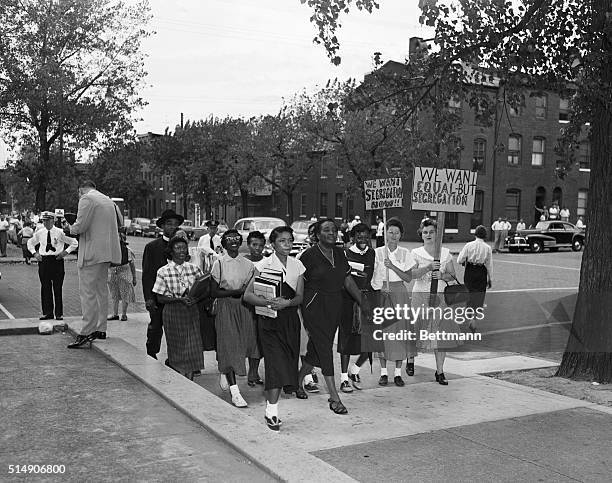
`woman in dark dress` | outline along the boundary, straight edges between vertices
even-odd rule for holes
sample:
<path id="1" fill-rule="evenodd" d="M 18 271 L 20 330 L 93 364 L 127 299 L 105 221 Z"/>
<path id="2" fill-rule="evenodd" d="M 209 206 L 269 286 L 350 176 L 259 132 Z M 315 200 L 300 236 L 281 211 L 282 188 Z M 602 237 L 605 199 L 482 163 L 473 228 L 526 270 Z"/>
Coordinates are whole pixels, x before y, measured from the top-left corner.
<path id="1" fill-rule="evenodd" d="M 333 219 L 325 219 L 317 227 L 318 244 L 304 251 L 300 259 L 306 269 L 304 276 L 304 301 L 302 305 L 302 312 L 305 327 L 309 337 L 307 349 L 299 375 L 300 386 L 306 374 L 310 373 L 314 366 L 321 368 L 330 396 L 328 401 L 331 410 L 337 414 L 348 414 L 347 408 L 341 402 L 335 385 L 333 359 L 333 340 L 340 321 L 343 306 L 342 294 L 343 288 L 356 300 L 364 313 L 369 313 L 368 299 L 363 296 L 350 275 L 351 270 L 345 255 L 344 250 L 335 246 L 338 229 Z"/>
<path id="2" fill-rule="evenodd" d="M 337 351 L 341 354 L 341 383 L 340 388 L 342 392 L 352 392 L 351 382 L 354 389 L 362 390 L 359 372 L 361 367 L 371 354 L 383 350 L 382 344 L 374 340 L 373 333 L 374 327 L 370 318 L 361 317 L 356 313 L 354 299 L 344 290 L 343 295 L 343 305 L 341 321 L 339 328 Z M 371 282 L 374 270 L 375 252 L 371 247 L 370 228 L 363 222 L 353 227 L 350 234 L 356 244 L 345 250 L 347 259 L 352 268 L 351 273 L 352 278 L 364 297 L 368 297 L 371 306 L 376 304 L 377 293 L 372 289 Z M 358 359 L 349 370 L 350 355 L 359 355 Z"/>
<path id="3" fill-rule="evenodd" d="M 269 300 L 254 293 L 254 279 L 250 282 L 244 296 L 244 301 L 254 306 L 267 306 L 277 311 L 276 319 L 259 315 L 258 324 L 259 339 L 265 363 L 265 384 L 266 406 L 265 421 L 270 429 L 279 430 L 281 422 L 278 416 L 278 402 L 282 387 L 296 388 L 298 383 L 298 365 L 300 346 L 300 322 L 297 310 L 303 299 L 303 276 L 305 269 L 302 263 L 289 255 L 293 244 L 293 231 L 289 226 L 275 228 L 270 235 L 269 240 L 274 249 L 274 253 L 255 264 L 256 276 L 267 269 L 283 272 L 283 283 L 280 297 Z"/>

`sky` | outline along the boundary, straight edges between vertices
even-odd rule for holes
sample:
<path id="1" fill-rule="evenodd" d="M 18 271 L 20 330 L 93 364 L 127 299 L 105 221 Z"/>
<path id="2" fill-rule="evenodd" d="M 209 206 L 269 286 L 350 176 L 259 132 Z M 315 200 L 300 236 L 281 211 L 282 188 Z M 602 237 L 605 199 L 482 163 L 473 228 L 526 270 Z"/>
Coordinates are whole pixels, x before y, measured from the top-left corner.
<path id="1" fill-rule="evenodd" d="M 309 19 L 312 10 L 298 0 L 149 0 L 153 17 L 151 27 L 157 33 L 143 42 L 143 49 L 146 54 L 147 87 L 141 94 L 149 105 L 135 115 L 141 119 L 135 126 L 138 133 L 162 133 L 167 126 L 172 130 L 180 121 L 180 112 L 184 113 L 185 120 L 199 120 L 212 116 L 247 117 L 277 113 L 284 99 L 304 89 L 311 90 L 336 77 L 342 80 L 352 77 L 360 81 L 373 67 L 372 57 L 374 52 L 381 52 L 383 60 L 403 61 L 407 54 L 409 38 L 413 36 L 427 37 L 428 29 L 418 24 L 418 0 L 380 0 L 381 8 L 370 15 L 356 10 L 341 18 L 342 27 L 339 32 L 342 62 L 339 67 L 332 66 L 323 47 L 311 43 L 316 31 Z"/>

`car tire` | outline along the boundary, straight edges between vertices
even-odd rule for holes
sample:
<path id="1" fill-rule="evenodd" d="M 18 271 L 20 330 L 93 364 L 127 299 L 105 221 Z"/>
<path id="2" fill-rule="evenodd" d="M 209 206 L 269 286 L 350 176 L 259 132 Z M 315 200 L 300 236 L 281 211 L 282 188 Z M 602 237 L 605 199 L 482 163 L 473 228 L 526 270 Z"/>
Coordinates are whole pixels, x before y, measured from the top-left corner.
<path id="1" fill-rule="evenodd" d="M 543 243 L 537 240 L 533 240 L 535 241 L 530 241 L 530 249 L 532 253 L 539 253 L 543 251 Z"/>
<path id="2" fill-rule="evenodd" d="M 582 251 L 581 250 L 583 246 L 583 241 L 577 239 L 572 242 L 572 250 L 576 252 Z"/>

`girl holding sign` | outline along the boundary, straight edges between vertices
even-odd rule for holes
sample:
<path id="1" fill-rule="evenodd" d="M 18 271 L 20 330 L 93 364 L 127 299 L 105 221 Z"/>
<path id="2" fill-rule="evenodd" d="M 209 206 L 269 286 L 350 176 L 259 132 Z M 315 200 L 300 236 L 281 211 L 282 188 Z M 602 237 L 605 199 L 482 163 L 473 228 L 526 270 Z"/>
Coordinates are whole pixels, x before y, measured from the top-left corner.
<path id="1" fill-rule="evenodd" d="M 428 334 L 460 334 L 460 327 L 452 320 L 441 317 L 436 312 L 427 310 L 430 306 L 430 290 L 432 277 L 441 281 L 453 281 L 455 273 L 451 252 L 442 246 L 440 254 L 440 261 L 435 261 L 435 247 L 437 223 L 430 219 L 422 221 L 419 231 L 424 246 L 411 251 L 417 266 L 411 271 L 415 281 L 413 288 L 412 301 L 413 310 L 421 309 L 421 315 L 416 324 L 420 334 L 421 330 L 426 330 Z M 436 362 L 435 380 L 442 385 L 447 385 L 443 367 L 446 354 L 446 350 L 458 346 L 458 342 L 454 340 L 446 340 L 442 337 L 434 337 L 419 341 L 420 347 L 427 350 L 433 350 Z M 442 295 L 446 284 L 438 283 L 434 307 L 444 308 Z"/>
<path id="2" fill-rule="evenodd" d="M 399 220 L 392 218 L 387 221 L 387 245 L 375 249 L 375 266 L 371 285 L 374 290 L 380 290 L 380 307 L 399 308 L 393 318 L 385 320 L 383 327 L 384 339 L 384 352 L 378 354 L 382 371 L 378 384 L 386 387 L 388 383 L 387 360 L 395 361 L 394 384 L 400 387 L 406 385 L 401 376 L 401 371 L 403 360 L 407 360 L 406 370 L 409 377 L 414 375 L 414 358 L 417 354 L 416 341 L 392 336 L 406 334 L 414 328 L 411 324 L 411 320 L 404 316 L 404 307 L 410 308 L 410 295 L 405 284 L 410 282 L 412 278 L 410 270 L 416 265 L 414 258 L 409 250 L 398 245 L 403 233 L 403 225 Z"/>

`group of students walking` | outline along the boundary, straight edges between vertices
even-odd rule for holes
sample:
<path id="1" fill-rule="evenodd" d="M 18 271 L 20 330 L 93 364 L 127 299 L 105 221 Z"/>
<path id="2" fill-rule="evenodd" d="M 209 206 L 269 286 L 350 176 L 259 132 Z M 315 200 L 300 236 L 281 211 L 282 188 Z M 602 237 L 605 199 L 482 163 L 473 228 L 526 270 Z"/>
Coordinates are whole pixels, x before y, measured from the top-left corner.
<path id="1" fill-rule="evenodd" d="M 434 251 L 437 226 L 434 220 L 423 220 L 419 232 L 424 245 L 412 251 L 398 245 L 404 230 L 402 223 L 396 219 L 387 220 L 385 246 L 371 248 L 370 227 L 358 222 L 351 231 L 353 243 L 347 249 L 336 246 L 338 231 L 334 219 L 327 219 L 311 224 L 311 246 L 296 257 L 289 257 L 293 242 L 293 230 L 287 226 L 277 227 L 268 236 L 275 253 L 264 259 L 261 254 L 265 240 L 259 232 L 250 233 L 247 243 L 251 250 L 250 256 L 239 256 L 243 237 L 235 230 L 226 231 L 221 238 L 223 250 L 212 264 L 210 291 L 195 298 L 188 295 L 193 285 L 207 275 L 189 260 L 187 239 L 174 235 L 183 218 L 170 210 L 160 217 L 163 237 L 148 244 L 143 255 L 143 291 L 151 316 L 147 339 L 147 352 L 155 358 L 160 346 L 162 328 L 167 333 L 168 366 L 192 379 L 204 366 L 203 350 L 216 349 L 221 388 L 229 388 L 233 405 L 247 407 L 236 382 L 236 376 L 248 376 L 249 385 L 263 384 L 266 398 L 265 422 L 271 430 L 280 430 L 278 401 L 283 390 L 301 399 L 308 399 L 305 386 L 312 392 L 319 390 L 309 379 L 313 367 L 320 368 L 329 393 L 328 406 L 336 414 L 348 414 L 346 406 L 342 403 L 334 377 L 334 338 L 338 330 L 337 349 L 341 360 L 340 390 L 345 393 L 362 388 L 359 374 L 363 364 L 374 356 L 379 357 L 381 368 L 379 385 L 388 385 L 387 360 L 395 364 L 393 384 L 403 386 L 402 361 L 406 360 L 406 375 L 414 376 L 414 357 L 419 349 L 433 350 L 436 361 L 435 379 L 441 385 L 448 385 L 444 373 L 445 352 L 459 343 L 453 340 L 398 340 L 397 338 L 375 338 L 374 333 L 379 327 L 371 321 L 374 307 L 443 304 L 443 283 L 438 283 L 438 297 L 430 297 L 431 278 L 449 282 L 455 278 L 455 267 L 449 250 L 443 247 L 439 262 Z M 411 322 L 405 318 L 386 320 L 382 326 L 384 332 L 419 331 L 455 333 L 461 330 L 455 321 L 432 317 Z M 282 295 L 270 299 L 257 294 L 254 283 L 263 272 L 282 273 Z M 472 278 L 479 283 L 484 271 L 486 282 L 490 283 L 490 247 L 485 269 L 477 268 Z M 463 262 L 474 267 L 484 267 L 471 253 L 465 253 Z M 276 312 L 276 316 L 255 315 L 255 307 L 266 307 Z M 266 374 L 262 382 L 258 365 L 263 357 Z M 411 294 L 407 284 L 414 281 Z M 306 345 L 300 343 L 306 333 Z M 358 356 L 352 365 L 351 356 Z M 482 301 L 476 297 L 472 304 Z"/>

